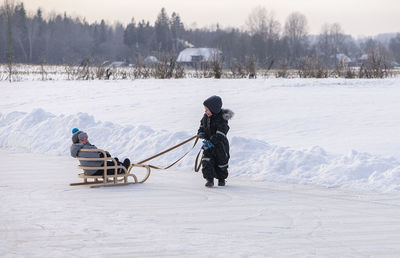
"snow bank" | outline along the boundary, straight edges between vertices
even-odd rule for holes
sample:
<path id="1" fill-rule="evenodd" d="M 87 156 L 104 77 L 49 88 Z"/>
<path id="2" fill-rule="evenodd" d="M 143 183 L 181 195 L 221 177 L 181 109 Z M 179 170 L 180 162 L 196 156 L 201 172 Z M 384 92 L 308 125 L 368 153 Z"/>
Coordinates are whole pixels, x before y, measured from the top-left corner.
<path id="1" fill-rule="evenodd" d="M 353 150 L 346 155 L 334 155 L 317 146 L 309 149 L 296 150 L 291 148 L 272 145 L 260 140 L 238 137 L 230 138 L 231 147 L 230 175 L 235 177 L 239 176 L 248 177 L 257 180 L 320 185 L 328 187 L 341 187 L 381 191 L 379 192 L 400 191 L 400 162 L 393 158 L 385 158 L 367 153 L 361 153 Z M 84 113 L 80 113 L 73 115 L 61 115 L 57 116 L 40 109 L 36 109 L 29 113 L 21 112 L 14 112 L 6 114 L 0 114 L 0 148 L 5 148 L 17 151 L 69 156 L 69 149 L 71 142 L 71 129 L 75 127 L 82 129 L 88 133 L 90 142 L 120 158 L 128 157 L 134 162 L 138 162 L 172 146 L 192 136 L 184 132 L 172 133 L 168 131 L 156 131 L 149 127 L 143 126 L 124 126 L 110 122 L 96 121 L 94 117 Z M 151 161 L 151 164 L 159 166 L 167 166 L 191 148 L 191 144 L 186 144 L 185 146 Z M 194 160 L 200 146 L 196 146 L 195 150 L 177 165 L 178 168 L 189 171 L 193 170 Z"/>
<path id="2" fill-rule="evenodd" d="M 325 150 L 317 146 L 309 149 L 297 150 L 285 147 L 273 146 L 264 142 L 243 138 L 235 137 L 231 140 L 233 156 L 230 164 L 236 174 L 243 175 L 247 175 L 257 180 L 264 180 L 290 183 L 313 184 L 329 187 L 342 187 L 369 190 L 373 190 L 383 192 L 400 191 L 400 162 L 394 158 L 385 158 L 367 153 L 363 153 L 353 150 L 346 155 L 336 155 L 327 153 Z"/>
<path id="3" fill-rule="evenodd" d="M 14 112 L 0 116 L 0 148 L 7 148 L 18 152 L 22 151 L 24 152 L 39 153 L 55 155 L 69 155 L 69 151 L 71 143 L 71 129 L 75 127 L 79 128 L 88 133 L 90 142 L 100 148 L 109 151 L 113 156 L 124 157 L 128 157 L 133 161 L 138 162 L 155 154 L 192 136 L 185 133 L 176 133 L 172 134 L 167 131 L 155 131 L 148 127 L 144 126 L 123 126 L 109 122 L 95 121 L 94 117 L 84 113 L 79 113 L 75 115 L 64 115 L 56 116 L 41 109 L 36 109 L 29 113 L 21 112 Z M 191 146 L 188 144 L 182 148 L 162 156 L 155 161 L 162 167 L 164 162 L 166 166 L 169 161 L 189 150 Z"/>

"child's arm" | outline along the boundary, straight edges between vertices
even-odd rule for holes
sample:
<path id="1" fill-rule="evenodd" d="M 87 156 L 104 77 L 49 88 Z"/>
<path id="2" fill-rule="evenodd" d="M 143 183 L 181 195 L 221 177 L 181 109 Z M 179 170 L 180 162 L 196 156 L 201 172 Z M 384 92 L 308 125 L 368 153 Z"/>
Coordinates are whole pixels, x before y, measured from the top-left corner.
<path id="1" fill-rule="evenodd" d="M 200 122 L 200 126 L 198 130 L 198 133 L 196 134 L 200 135 L 202 133 L 206 135 L 206 129 L 205 131 L 207 121 L 207 117 L 205 116 L 204 115 Z M 205 138 L 207 137 L 202 137 Z"/>
<path id="2" fill-rule="evenodd" d="M 223 121 L 219 123 L 217 123 L 217 129 L 216 134 L 211 136 L 210 139 L 210 140 L 214 145 L 218 144 L 218 142 L 222 141 L 226 136 L 229 130 L 229 127 L 227 123 Z"/>

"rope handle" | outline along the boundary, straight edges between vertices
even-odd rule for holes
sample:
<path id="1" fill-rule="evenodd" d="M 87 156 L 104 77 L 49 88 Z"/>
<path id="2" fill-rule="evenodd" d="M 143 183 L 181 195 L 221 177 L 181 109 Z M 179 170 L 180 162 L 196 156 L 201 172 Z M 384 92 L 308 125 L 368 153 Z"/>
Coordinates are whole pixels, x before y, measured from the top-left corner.
<path id="1" fill-rule="evenodd" d="M 200 170 L 202 163 L 202 161 L 204 157 L 204 153 L 202 153 L 202 150 L 200 150 L 196 157 L 194 167 L 194 171 L 197 172 Z M 201 152 L 202 154 L 200 159 L 200 163 L 198 163 L 199 158 L 200 154 Z"/>

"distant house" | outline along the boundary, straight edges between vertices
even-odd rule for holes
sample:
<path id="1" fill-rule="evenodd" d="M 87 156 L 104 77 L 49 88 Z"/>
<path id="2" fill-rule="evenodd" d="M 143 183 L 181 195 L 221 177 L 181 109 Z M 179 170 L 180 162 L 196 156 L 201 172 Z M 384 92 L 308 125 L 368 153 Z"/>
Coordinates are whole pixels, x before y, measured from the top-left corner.
<path id="1" fill-rule="evenodd" d="M 362 63 L 368 60 L 368 54 L 363 54 L 362 56 L 358 58 L 358 62 L 361 63 Z"/>
<path id="2" fill-rule="evenodd" d="M 398 68 L 400 65 L 399 63 L 393 60 L 394 61 L 390 61 L 390 59 L 386 59 L 386 58 L 381 59 L 373 61 L 374 60 L 373 57 L 369 58 L 371 57 L 367 54 L 363 54 L 362 56 L 357 59 L 358 63 L 358 65 L 362 65 L 363 63 L 370 62 L 379 62 L 379 63 L 383 62 L 387 65 L 392 66 L 394 68 Z"/>
<path id="3" fill-rule="evenodd" d="M 160 61 L 154 56 L 147 56 L 143 61 L 145 65 L 149 66 L 157 64 Z"/>
<path id="4" fill-rule="evenodd" d="M 110 62 L 112 63 L 108 64 L 108 66 L 117 67 L 121 67 L 129 65 L 124 61 L 113 61 L 115 62 Z"/>
<path id="5" fill-rule="evenodd" d="M 348 64 L 352 62 L 352 59 L 345 55 L 346 54 L 340 53 L 336 55 L 337 62 L 338 60 L 341 64 L 342 63 Z"/>
<path id="6" fill-rule="evenodd" d="M 208 62 L 215 60 L 215 58 L 220 58 L 222 55 L 222 51 L 219 50 L 214 48 L 187 48 L 180 52 L 176 61 L 179 63 L 184 64 L 184 65 L 196 68 L 201 68 L 205 64 Z"/>

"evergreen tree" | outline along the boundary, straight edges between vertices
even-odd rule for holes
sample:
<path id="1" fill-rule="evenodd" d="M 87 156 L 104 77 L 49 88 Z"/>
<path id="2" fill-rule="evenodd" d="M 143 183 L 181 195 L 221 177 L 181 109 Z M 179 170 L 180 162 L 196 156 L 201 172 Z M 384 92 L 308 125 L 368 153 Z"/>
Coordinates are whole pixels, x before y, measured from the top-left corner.
<path id="1" fill-rule="evenodd" d="M 14 43 L 15 61 L 24 63 L 28 62 L 29 51 L 28 38 L 28 32 L 26 12 L 23 3 L 21 3 L 16 6 L 12 16 L 13 43 Z"/>
<path id="2" fill-rule="evenodd" d="M 160 14 L 159 14 L 155 23 L 155 30 L 156 38 L 155 36 L 157 50 L 160 52 L 170 52 L 172 49 L 172 39 L 170 27 L 170 23 L 169 18 L 166 12 L 165 8 L 162 8 Z"/>
<path id="3" fill-rule="evenodd" d="M 12 24 L 12 13 L 13 11 L 11 6 L 7 0 L 5 3 L 5 4 L 7 24 L 7 62 L 11 68 L 13 61 L 14 63 L 14 50 L 13 43 Z M 11 82 L 11 77 L 9 79 Z"/>
<path id="4" fill-rule="evenodd" d="M 179 14 L 173 12 L 171 16 L 171 27 L 172 45 L 173 43 L 172 49 L 173 47 L 173 52 L 178 52 L 182 48 L 179 46 L 183 44 L 179 44 L 179 40 L 181 40 L 182 35 L 184 31 L 184 26 L 182 22 L 181 21 Z"/>
<path id="5" fill-rule="evenodd" d="M 1 63 L 5 63 L 7 59 L 7 43 L 8 45 L 7 38 L 7 13 L 5 6 L 1 6 L 3 7 L 0 7 L 0 61 Z"/>
<path id="6" fill-rule="evenodd" d="M 41 8 L 34 15 L 28 16 L 23 3 L 15 4 L 13 0 L 4 0 L 0 8 L 0 62 L 5 63 L 12 62 L 62 64 L 78 64 L 84 59 L 89 58 L 97 63 L 101 63 L 107 60 L 127 60 L 134 62 L 136 58 L 166 52 L 177 55 L 183 48 L 190 46 L 216 48 L 222 50 L 226 66 L 239 61 L 243 66 L 248 59 L 256 57 L 260 68 L 268 67 L 272 60 L 278 65 L 289 59 L 294 60 L 309 56 L 321 57 L 325 64 L 329 64 L 334 67 L 337 54 L 342 53 L 352 58 L 359 57 L 367 52 L 369 48 L 357 42 L 350 36 L 344 34 L 339 24 L 326 25 L 320 35 L 309 41 L 311 37 L 307 35 L 305 16 L 296 14 L 289 16 L 285 26 L 283 35 L 280 34 L 280 25 L 275 18 L 273 13 L 263 8 L 254 9 L 247 20 L 248 30 L 244 31 L 234 28 L 223 29 L 217 24 L 207 28 L 198 28 L 194 25 L 186 29 L 178 13 L 173 12 L 170 19 L 167 14 L 165 8 L 161 9 L 154 24 L 143 20 L 137 23 L 133 20 L 126 26 L 119 24 L 112 26 L 104 21 L 89 23 L 84 19 L 72 18 L 65 13 L 61 15 L 54 14 L 44 17 Z M 390 41 L 389 48 L 395 57 L 397 62 L 400 62 L 400 33 Z"/>
<path id="7" fill-rule="evenodd" d="M 147 23 L 143 20 L 138 24 L 137 33 L 138 51 L 140 56 L 146 56 L 150 54 L 152 49 L 151 48 L 151 42 L 152 42 L 154 37 L 155 37 L 154 29 L 147 20 Z"/>
<path id="8" fill-rule="evenodd" d="M 39 8 L 36 13 L 31 22 L 30 21 L 30 26 L 28 27 L 29 41 L 29 62 L 32 63 L 40 63 L 44 58 L 44 54 L 46 50 L 45 42 L 44 37 L 45 39 L 46 27 L 46 22 L 43 20 L 42 13 L 41 9 Z"/>
<path id="9" fill-rule="evenodd" d="M 130 55 L 131 57 L 135 57 L 137 50 L 138 46 L 137 31 L 135 22 L 134 18 L 132 18 L 131 23 L 127 25 L 126 29 L 124 30 L 123 39 L 124 44 L 128 46 L 130 50 Z"/>
<path id="10" fill-rule="evenodd" d="M 389 48 L 392 52 L 394 56 L 395 61 L 400 64 L 400 33 L 397 33 L 396 37 L 391 39 L 389 44 Z"/>
<path id="11" fill-rule="evenodd" d="M 130 47 L 135 47 L 137 43 L 136 28 L 136 24 L 134 18 L 132 18 L 131 23 L 128 24 L 124 32 L 123 40 L 126 45 Z"/>

